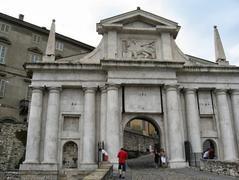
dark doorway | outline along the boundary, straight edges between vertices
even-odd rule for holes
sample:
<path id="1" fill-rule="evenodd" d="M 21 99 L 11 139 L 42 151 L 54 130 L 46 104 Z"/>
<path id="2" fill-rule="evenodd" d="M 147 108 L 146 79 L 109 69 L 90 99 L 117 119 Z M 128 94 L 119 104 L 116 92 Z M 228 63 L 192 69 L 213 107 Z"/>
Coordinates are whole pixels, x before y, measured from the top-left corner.
<path id="1" fill-rule="evenodd" d="M 140 118 L 134 118 L 127 123 L 125 128 L 124 129 L 124 147 L 129 153 L 129 158 L 135 158 L 140 156 L 141 155 L 148 154 L 156 149 L 159 150 L 160 148 L 160 136 L 159 129 L 151 121 Z"/>
<path id="2" fill-rule="evenodd" d="M 204 141 L 203 146 L 203 153 L 207 151 L 209 149 L 210 149 L 214 152 L 213 153 L 210 157 L 210 159 L 214 159 L 217 158 L 217 151 L 216 144 L 213 140 L 209 139 L 208 139 Z"/>
<path id="3" fill-rule="evenodd" d="M 77 144 L 71 141 L 66 143 L 65 143 L 63 147 L 63 161 L 62 163 L 64 168 L 77 168 L 78 154 L 78 149 Z"/>

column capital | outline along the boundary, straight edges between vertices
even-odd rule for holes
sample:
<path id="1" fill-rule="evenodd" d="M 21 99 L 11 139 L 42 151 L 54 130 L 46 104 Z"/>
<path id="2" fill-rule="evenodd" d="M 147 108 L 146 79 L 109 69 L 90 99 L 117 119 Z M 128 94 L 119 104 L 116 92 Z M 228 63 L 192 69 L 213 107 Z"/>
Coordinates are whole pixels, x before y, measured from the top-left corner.
<path id="1" fill-rule="evenodd" d="M 226 94 L 228 90 L 229 89 L 215 89 L 216 95 L 226 95 Z"/>
<path id="2" fill-rule="evenodd" d="M 97 87 L 83 87 L 83 91 L 86 93 L 95 93 L 97 89 Z"/>
<path id="3" fill-rule="evenodd" d="M 51 91 L 52 90 L 56 90 L 60 91 L 62 88 L 59 86 L 49 86 L 51 87 L 46 87 Z"/>
<path id="4" fill-rule="evenodd" d="M 120 86 L 119 84 L 107 84 L 106 88 L 107 86 L 107 91 L 110 90 L 118 90 Z"/>
<path id="5" fill-rule="evenodd" d="M 106 86 L 101 86 L 99 87 L 101 92 L 102 93 L 106 93 L 107 91 L 107 86 L 105 85 Z"/>
<path id="6" fill-rule="evenodd" d="M 179 86 L 178 84 L 165 84 L 165 86 L 164 86 L 166 90 L 167 91 L 174 91 L 178 90 Z"/>
<path id="7" fill-rule="evenodd" d="M 195 94 L 197 90 L 197 88 L 185 88 L 182 90 L 186 93 L 184 94 Z"/>
<path id="8" fill-rule="evenodd" d="M 239 95 L 239 89 L 231 89 L 230 92 L 232 95 Z"/>
<path id="9" fill-rule="evenodd" d="M 30 85 L 29 88 L 31 88 L 33 90 L 43 90 L 45 88 L 42 86 L 36 86 Z"/>

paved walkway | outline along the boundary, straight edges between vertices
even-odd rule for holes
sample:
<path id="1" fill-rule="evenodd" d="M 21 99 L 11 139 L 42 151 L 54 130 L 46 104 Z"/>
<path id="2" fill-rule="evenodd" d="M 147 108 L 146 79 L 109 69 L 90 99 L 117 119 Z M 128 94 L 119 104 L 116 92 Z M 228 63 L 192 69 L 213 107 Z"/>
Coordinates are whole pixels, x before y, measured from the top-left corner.
<path id="1" fill-rule="evenodd" d="M 155 168 L 154 166 L 153 155 L 148 155 L 136 159 L 128 160 L 128 167 L 125 180 L 236 180 L 238 178 L 235 178 L 227 176 L 220 176 L 215 174 L 204 172 L 190 168 L 175 169 L 163 168 Z M 113 176 L 113 180 L 119 179 L 118 174 L 118 172 L 114 172 Z"/>

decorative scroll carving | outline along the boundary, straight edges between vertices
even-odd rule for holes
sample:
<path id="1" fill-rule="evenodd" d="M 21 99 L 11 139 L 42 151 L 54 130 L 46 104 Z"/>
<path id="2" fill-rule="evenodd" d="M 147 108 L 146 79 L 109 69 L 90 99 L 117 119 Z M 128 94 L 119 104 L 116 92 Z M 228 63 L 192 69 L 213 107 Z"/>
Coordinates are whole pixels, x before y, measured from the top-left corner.
<path id="1" fill-rule="evenodd" d="M 154 59 L 156 58 L 155 47 L 155 41 L 153 40 L 139 40 L 132 39 L 128 40 L 122 40 L 122 47 L 123 57 L 125 58 L 142 59 Z"/>

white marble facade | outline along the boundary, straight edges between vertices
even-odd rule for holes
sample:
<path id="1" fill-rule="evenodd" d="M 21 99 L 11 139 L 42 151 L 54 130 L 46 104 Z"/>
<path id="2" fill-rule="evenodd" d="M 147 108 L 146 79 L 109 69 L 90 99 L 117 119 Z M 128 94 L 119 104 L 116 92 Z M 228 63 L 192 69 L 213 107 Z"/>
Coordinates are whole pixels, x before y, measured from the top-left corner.
<path id="1" fill-rule="evenodd" d="M 170 168 L 184 167 L 188 165 L 185 161 L 184 142 L 189 141 L 192 146 L 192 152 L 201 153 L 204 141 L 208 139 L 213 141 L 217 150 L 217 156 L 219 160 L 234 161 L 238 159 L 239 139 L 239 67 L 229 65 L 226 63 L 212 62 L 184 54 L 178 47 L 175 42 L 180 27 L 177 23 L 139 9 L 129 12 L 100 21 L 97 25 L 97 32 L 103 36 L 99 45 L 95 50 L 84 57 L 74 56 L 51 62 L 44 62 L 26 65 L 27 69 L 33 72 L 32 85 L 32 97 L 29 118 L 29 124 L 27 144 L 26 159 L 21 168 L 57 170 L 64 168 L 63 146 L 68 142 L 73 142 L 74 147 L 77 151 L 78 156 L 76 161 L 78 169 L 91 169 L 96 167 L 97 159 L 97 144 L 100 140 L 105 142 L 105 148 L 109 155 L 110 162 L 117 163 L 117 152 L 123 144 L 123 132 L 125 124 L 135 117 L 145 117 L 153 121 L 160 128 L 161 146 L 165 148 L 169 157 Z"/>

